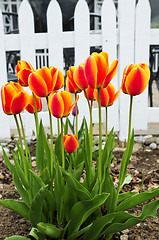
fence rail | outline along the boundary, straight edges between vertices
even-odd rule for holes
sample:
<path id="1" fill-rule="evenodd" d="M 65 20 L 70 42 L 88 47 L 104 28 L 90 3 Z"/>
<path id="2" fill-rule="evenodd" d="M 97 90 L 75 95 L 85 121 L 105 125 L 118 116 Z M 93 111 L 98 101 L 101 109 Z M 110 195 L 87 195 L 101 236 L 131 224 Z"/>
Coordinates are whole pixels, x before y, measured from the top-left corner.
<path id="1" fill-rule="evenodd" d="M 27 0 L 23 0 L 20 6 L 18 14 L 19 24 L 19 34 L 14 34 L 4 35 L 2 18 L 0 13 L 0 72 L 1 70 L 0 80 L 1 86 L 7 82 L 6 61 L 6 51 L 20 51 L 20 57 L 31 63 L 35 67 L 38 65 L 44 65 L 38 61 L 43 55 L 45 59 L 45 63 L 59 67 L 62 71 L 64 68 L 64 48 L 74 48 L 75 58 L 75 64 L 82 63 L 90 53 L 90 48 L 94 46 L 100 46 L 102 50 L 109 53 L 110 64 L 117 57 L 119 61 L 118 73 L 113 82 L 117 91 L 121 83 L 123 71 L 126 65 L 133 63 L 145 62 L 149 65 L 149 49 L 150 45 L 155 45 L 159 44 L 159 30 L 155 29 L 150 29 L 150 14 L 151 10 L 148 0 L 139 0 L 137 7 L 134 0 L 118 0 L 118 28 L 116 22 L 116 10 L 113 0 L 104 0 L 101 11 L 101 30 L 89 30 L 89 11 L 88 6 L 85 0 L 79 0 L 75 8 L 74 21 L 75 31 L 65 32 L 62 31 L 62 15 L 61 10 L 57 1 L 53 0 L 49 4 L 47 12 L 47 33 L 34 33 L 34 19 L 32 10 Z M 156 108 L 148 109 L 148 89 L 142 94 L 135 98 L 133 109 L 134 109 L 133 126 L 136 130 L 146 130 L 149 121 L 158 122 L 159 110 Z M 115 130 L 119 132 L 119 136 L 121 140 L 125 140 L 127 136 L 127 130 L 125 127 L 128 123 L 128 114 L 129 96 L 121 93 L 119 98 L 109 110 L 109 123 L 108 128 L 115 126 Z M 6 137 L 10 135 L 10 128 L 14 127 L 12 119 L 1 113 L 0 123 L 0 137 Z M 80 95 L 79 103 L 80 113 L 79 121 L 81 122 L 84 115 L 89 121 L 89 116 L 84 97 Z M 30 126 L 30 120 L 31 116 L 27 113 L 23 114 L 27 136 L 31 134 L 35 126 Z M 45 112 L 41 112 L 40 116 L 43 120 L 45 127 L 48 123 L 48 118 Z M 93 120 L 96 124 L 98 120 L 96 107 L 93 110 Z M 103 121 L 105 121 L 105 115 L 103 110 Z M 39 53 L 43 49 L 48 52 Z M 0 114 L 3 108 L 0 105 Z M 5 123 L 5 129 L 3 126 Z"/>

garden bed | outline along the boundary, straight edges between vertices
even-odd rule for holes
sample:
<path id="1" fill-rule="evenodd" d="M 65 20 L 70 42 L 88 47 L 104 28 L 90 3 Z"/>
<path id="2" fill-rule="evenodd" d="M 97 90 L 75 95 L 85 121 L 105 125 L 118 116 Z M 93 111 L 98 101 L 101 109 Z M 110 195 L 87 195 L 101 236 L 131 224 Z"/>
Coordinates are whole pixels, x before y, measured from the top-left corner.
<path id="1" fill-rule="evenodd" d="M 137 191 L 141 190 L 142 179 L 143 169 L 145 169 L 144 178 L 143 191 L 152 189 L 153 188 L 159 187 L 159 149 L 153 150 L 141 144 L 136 143 L 134 147 L 134 151 L 129 164 L 128 171 L 132 176 L 132 180 L 130 184 L 124 186 L 124 191 L 132 190 Z M 31 228 L 29 222 L 17 214 L 12 211 L 5 208 L 0 205 L 0 240 L 2 240 L 9 236 L 16 235 L 26 236 L 29 232 Z M 112 239 L 131 239 L 129 240 L 155 239 L 155 240 L 159 239 L 159 233 L 158 229 L 159 223 L 159 212 L 157 218 L 152 218 L 148 219 L 132 228 L 124 231 L 120 233 L 115 234 Z M 3 162 L 3 156 L 0 159 L 0 198 L 5 199 L 15 199 L 20 200 L 20 197 L 14 186 L 10 173 L 6 166 Z M 114 160 L 111 165 L 111 174 L 114 182 L 118 183 L 117 182 L 120 167 L 120 163 L 124 148 L 117 147 L 114 151 Z M 35 140 L 30 144 L 31 154 L 33 157 L 33 165 L 35 164 L 35 160 L 34 156 L 35 152 Z M 141 211 L 142 206 L 140 205 L 129 212 L 135 215 L 139 215 Z M 13 149 L 9 148 L 11 152 L 14 148 L 14 144 L 11 145 Z M 125 235 L 125 238 L 121 237 L 121 235 Z"/>

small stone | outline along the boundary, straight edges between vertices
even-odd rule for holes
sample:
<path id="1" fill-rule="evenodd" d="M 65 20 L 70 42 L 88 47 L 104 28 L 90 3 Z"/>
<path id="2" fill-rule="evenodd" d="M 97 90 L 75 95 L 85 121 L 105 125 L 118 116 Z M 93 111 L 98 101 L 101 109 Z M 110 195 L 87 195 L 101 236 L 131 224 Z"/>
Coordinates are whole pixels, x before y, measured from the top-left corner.
<path id="1" fill-rule="evenodd" d="M 135 226 L 140 227 L 140 223 L 139 223 Z"/>
<path id="2" fill-rule="evenodd" d="M 157 144 L 156 143 L 152 143 L 148 146 L 153 150 L 157 149 Z"/>
<path id="3" fill-rule="evenodd" d="M 156 139 L 155 141 L 155 138 L 151 137 L 151 138 L 146 139 L 144 143 L 146 146 L 150 145 L 151 143 L 155 143 Z"/>
<path id="4" fill-rule="evenodd" d="M 128 240 L 128 235 L 121 235 L 120 238 L 120 240 Z"/>
<path id="5" fill-rule="evenodd" d="M 128 234 L 129 233 L 129 229 L 126 229 L 121 232 L 124 234 Z"/>
<path id="6" fill-rule="evenodd" d="M 159 145 L 159 137 L 157 137 L 156 140 L 156 144 Z"/>
<path id="7" fill-rule="evenodd" d="M 2 199 L 2 194 L 0 194 L 0 199 Z"/>
<path id="8" fill-rule="evenodd" d="M 135 142 L 142 143 L 144 142 L 144 140 L 143 136 L 139 135 L 141 136 L 135 136 L 134 139 Z"/>
<path id="9" fill-rule="evenodd" d="M 159 165 L 159 159 L 156 160 Z"/>

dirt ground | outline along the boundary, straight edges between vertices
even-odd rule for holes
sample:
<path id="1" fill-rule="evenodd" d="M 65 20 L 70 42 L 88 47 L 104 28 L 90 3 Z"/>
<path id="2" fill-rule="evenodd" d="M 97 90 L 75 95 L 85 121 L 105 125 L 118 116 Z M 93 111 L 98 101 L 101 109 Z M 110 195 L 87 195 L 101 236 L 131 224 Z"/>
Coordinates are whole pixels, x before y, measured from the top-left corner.
<path id="1" fill-rule="evenodd" d="M 150 189 L 155 188 L 159 186 L 159 149 L 152 150 L 148 147 L 143 146 L 142 144 L 137 143 L 134 147 L 134 151 L 127 171 L 131 174 L 133 178 L 130 184 L 125 186 L 123 191 L 132 190 L 137 190 L 137 191 L 141 189 L 142 177 L 143 169 L 145 169 L 144 180 L 143 191 Z M 12 211 L 5 208 L 0 205 L 0 240 L 2 240 L 9 236 L 16 235 L 27 236 L 31 228 L 29 222 L 17 214 Z M 145 221 L 127 230 L 121 232 L 114 235 L 112 239 L 118 239 L 141 240 L 145 239 L 149 240 L 153 239 L 155 240 L 159 239 L 159 210 L 157 217 L 145 220 Z M 5 199 L 20 199 L 20 197 L 14 186 L 11 176 L 9 172 L 1 157 L 0 162 L 0 169 L 1 173 L 0 182 L 0 198 Z M 120 167 L 120 163 L 123 152 L 123 148 L 117 147 L 114 152 L 114 160 L 111 165 L 111 173 L 113 179 L 116 183 Z M 139 215 L 141 211 L 142 205 L 140 205 L 129 212 L 135 215 Z"/>

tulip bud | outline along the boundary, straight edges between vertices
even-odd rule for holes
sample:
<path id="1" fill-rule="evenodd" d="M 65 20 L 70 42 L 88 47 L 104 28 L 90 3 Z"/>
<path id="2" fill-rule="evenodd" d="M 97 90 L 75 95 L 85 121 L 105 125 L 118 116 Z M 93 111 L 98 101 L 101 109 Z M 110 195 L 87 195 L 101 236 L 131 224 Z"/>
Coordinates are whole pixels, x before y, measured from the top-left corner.
<path id="1" fill-rule="evenodd" d="M 76 116 L 76 104 L 73 108 L 72 113 L 73 116 Z M 77 105 L 77 116 L 79 113 L 79 109 Z"/>

